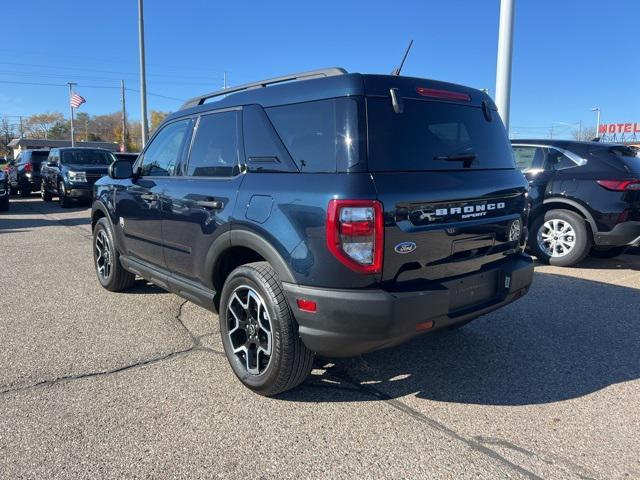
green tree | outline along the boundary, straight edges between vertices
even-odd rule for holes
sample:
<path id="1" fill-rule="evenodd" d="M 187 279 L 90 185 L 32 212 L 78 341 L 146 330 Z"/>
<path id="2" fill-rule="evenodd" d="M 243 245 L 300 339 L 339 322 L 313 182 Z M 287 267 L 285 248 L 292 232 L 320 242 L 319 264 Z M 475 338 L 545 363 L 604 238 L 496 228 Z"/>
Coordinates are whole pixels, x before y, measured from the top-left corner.
<path id="1" fill-rule="evenodd" d="M 150 117 L 150 134 L 152 134 L 159 126 L 171 112 L 165 112 L 152 110 Z"/>
<path id="2" fill-rule="evenodd" d="M 64 140 L 68 140 L 70 137 L 70 122 L 66 120 L 62 120 L 64 121 L 59 121 L 54 124 L 50 129 L 48 135 L 48 139 Z"/>

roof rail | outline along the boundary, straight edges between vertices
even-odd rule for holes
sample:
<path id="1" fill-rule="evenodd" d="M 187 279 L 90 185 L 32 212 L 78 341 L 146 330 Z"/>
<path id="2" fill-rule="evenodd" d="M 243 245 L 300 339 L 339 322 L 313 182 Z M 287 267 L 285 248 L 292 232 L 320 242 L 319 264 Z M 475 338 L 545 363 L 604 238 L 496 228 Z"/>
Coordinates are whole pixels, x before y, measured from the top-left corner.
<path id="1" fill-rule="evenodd" d="M 181 110 L 203 104 L 208 99 L 229 94 L 251 89 L 264 87 L 275 84 L 292 81 L 304 80 L 341 75 L 348 73 L 344 68 L 332 67 L 293 74 L 259 81 L 230 88 L 215 91 L 198 96 L 188 100 L 182 105 Z"/>

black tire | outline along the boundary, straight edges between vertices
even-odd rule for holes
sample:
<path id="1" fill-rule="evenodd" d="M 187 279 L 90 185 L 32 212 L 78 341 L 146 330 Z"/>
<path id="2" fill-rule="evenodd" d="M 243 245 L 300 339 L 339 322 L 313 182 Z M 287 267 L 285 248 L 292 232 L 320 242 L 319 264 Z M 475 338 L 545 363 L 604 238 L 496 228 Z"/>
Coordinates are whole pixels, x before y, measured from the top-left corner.
<path id="1" fill-rule="evenodd" d="M 597 258 L 607 259 L 614 258 L 624 253 L 628 246 L 624 246 L 608 247 L 603 247 L 593 246 L 588 254 L 591 256 Z"/>
<path id="2" fill-rule="evenodd" d="M 8 194 L 1 199 L 0 200 L 0 211 L 8 211 L 9 209 L 9 196 Z"/>
<path id="3" fill-rule="evenodd" d="M 573 211 L 559 209 L 547 211 L 543 216 L 541 215 L 534 219 L 532 224 L 531 235 L 529 243 L 531 249 L 540 262 L 551 265 L 561 267 L 566 267 L 574 265 L 580 262 L 587 256 L 592 245 L 592 240 L 584 219 Z M 545 222 L 556 220 L 565 224 L 569 224 L 574 233 L 574 243 L 567 253 L 556 256 L 551 256 L 540 246 L 541 230 L 545 232 Z"/>
<path id="4" fill-rule="evenodd" d="M 110 291 L 117 292 L 131 287 L 135 281 L 135 275 L 125 270 L 120 263 L 119 256 L 109 222 L 106 218 L 100 218 L 96 224 L 93 231 L 93 252 L 94 264 L 98 279 L 103 287 Z M 108 251 L 108 259 L 110 262 L 110 270 L 103 275 L 100 270 L 99 255 L 102 254 L 100 244 Z M 105 242 L 100 243 L 100 239 L 106 237 L 108 243 L 105 247 Z"/>
<path id="5" fill-rule="evenodd" d="M 245 386 L 257 393 L 266 396 L 273 396 L 296 387 L 305 380 L 312 368 L 314 353 L 307 349 L 298 335 L 298 327 L 287 301 L 276 273 L 267 262 L 257 262 L 241 266 L 232 271 L 226 281 L 222 290 L 219 313 L 220 329 L 225 353 L 234 373 Z M 249 350 L 235 354 L 231 335 L 236 325 L 241 326 L 229 312 L 230 303 L 235 312 L 242 304 L 237 300 L 251 289 L 263 303 L 269 317 L 257 322 L 251 315 L 244 315 L 251 321 L 245 322 L 246 328 L 236 330 L 238 344 L 243 344 L 242 339 L 246 338 L 245 347 L 248 343 L 254 352 L 258 350 L 255 344 L 251 347 L 250 328 L 253 320 L 255 336 L 253 342 L 258 342 L 258 336 L 265 333 L 259 327 L 265 320 L 269 325 L 271 336 L 271 353 L 265 366 L 265 355 L 255 357 L 256 372 L 250 372 L 248 366 Z M 240 308 L 239 316 L 251 310 L 251 305 L 245 312 Z M 260 316 L 260 309 L 256 309 L 256 318 Z M 248 294 L 245 301 L 250 306 Z"/>
<path id="6" fill-rule="evenodd" d="M 62 208 L 67 208 L 71 206 L 71 199 L 66 195 L 66 191 L 63 182 L 59 182 L 58 187 L 58 193 L 59 203 Z"/>
<path id="7" fill-rule="evenodd" d="M 46 188 L 44 181 L 42 181 L 41 184 L 41 188 L 40 192 L 42 200 L 46 202 L 50 202 L 52 199 L 52 195 Z"/>

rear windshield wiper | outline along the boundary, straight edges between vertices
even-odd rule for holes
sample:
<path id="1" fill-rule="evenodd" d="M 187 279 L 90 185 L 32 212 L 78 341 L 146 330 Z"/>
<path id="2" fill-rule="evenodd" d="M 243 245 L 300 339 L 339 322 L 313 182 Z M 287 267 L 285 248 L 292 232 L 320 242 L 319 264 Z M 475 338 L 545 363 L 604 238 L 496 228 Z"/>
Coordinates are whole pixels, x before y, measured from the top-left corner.
<path id="1" fill-rule="evenodd" d="M 434 160 L 439 160 L 455 162 L 464 162 L 463 167 L 465 168 L 469 168 L 473 162 L 478 156 L 474 153 L 469 153 L 465 154 L 460 154 L 448 155 L 434 156 Z"/>

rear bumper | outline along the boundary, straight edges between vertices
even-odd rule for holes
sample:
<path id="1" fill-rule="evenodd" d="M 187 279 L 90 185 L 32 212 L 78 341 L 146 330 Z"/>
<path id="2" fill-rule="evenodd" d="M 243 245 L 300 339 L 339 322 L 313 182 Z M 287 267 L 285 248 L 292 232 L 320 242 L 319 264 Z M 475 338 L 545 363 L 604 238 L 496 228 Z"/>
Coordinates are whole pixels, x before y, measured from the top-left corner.
<path id="1" fill-rule="evenodd" d="M 25 174 L 20 177 L 16 183 L 15 187 L 25 190 L 35 191 L 40 190 L 41 184 L 41 178 L 39 174 L 32 174 L 28 176 Z"/>
<path id="2" fill-rule="evenodd" d="M 430 283 L 428 288 L 408 291 L 362 290 L 336 290 L 283 283 L 285 293 L 299 325 L 300 336 L 308 348 L 322 355 L 338 357 L 355 355 L 399 344 L 421 333 L 417 328 L 421 323 L 433 321 L 432 331 L 466 321 L 492 311 L 512 302 L 526 293 L 533 280 L 533 263 L 531 258 L 525 255 L 518 255 L 497 263 L 482 271 L 448 280 L 442 283 Z M 302 311 L 297 307 L 297 299 L 314 300 L 317 305 L 317 313 Z M 474 304 L 472 296 L 485 291 L 490 283 L 493 294 Z"/>
<path id="3" fill-rule="evenodd" d="M 608 232 L 599 232 L 594 235 L 594 243 L 599 246 L 618 246 L 631 245 L 636 246 L 640 245 L 640 222 L 636 221 L 627 221 L 616 225 L 613 229 Z"/>

